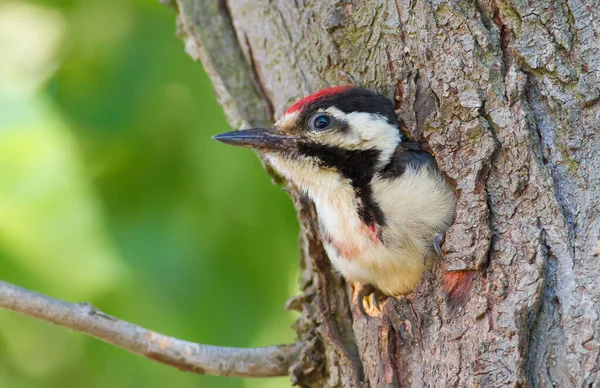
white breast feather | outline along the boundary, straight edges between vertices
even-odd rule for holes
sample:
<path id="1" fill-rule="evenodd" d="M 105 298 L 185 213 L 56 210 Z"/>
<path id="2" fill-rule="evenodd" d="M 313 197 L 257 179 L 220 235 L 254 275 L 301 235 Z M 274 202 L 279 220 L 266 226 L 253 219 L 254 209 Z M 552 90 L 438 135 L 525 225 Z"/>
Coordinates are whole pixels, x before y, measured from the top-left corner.
<path id="1" fill-rule="evenodd" d="M 431 265 L 432 241 L 435 233 L 444 231 L 450 226 L 453 215 L 455 196 L 447 182 L 437 174 L 426 168 L 406 171 L 403 175 L 395 179 L 385 179 L 375 176 L 371 184 L 375 202 L 379 205 L 385 217 L 386 226 L 381 229 L 383 244 L 374 240 L 357 213 L 359 205 L 350 182 L 335 171 L 319 168 L 315 165 L 291 163 L 283 157 L 272 155 L 268 157 L 277 170 L 300 186 L 314 202 L 318 213 L 321 232 L 325 248 L 334 267 L 349 281 L 357 281 L 374 285 L 386 294 L 395 295 L 404 294 L 413 291 L 427 267 L 425 256 L 431 259 L 426 261 Z"/>

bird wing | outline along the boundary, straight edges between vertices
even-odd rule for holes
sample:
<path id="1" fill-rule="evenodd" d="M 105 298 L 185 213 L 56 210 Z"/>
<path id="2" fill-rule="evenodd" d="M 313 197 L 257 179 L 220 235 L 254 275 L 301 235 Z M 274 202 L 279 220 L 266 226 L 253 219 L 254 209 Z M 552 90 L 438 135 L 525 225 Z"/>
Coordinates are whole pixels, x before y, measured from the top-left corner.
<path id="1" fill-rule="evenodd" d="M 401 176 L 405 172 L 407 168 L 418 170 L 424 167 L 428 167 L 433 172 L 438 170 L 435 160 L 432 155 L 423 150 L 421 146 L 418 143 L 410 141 L 403 141 L 397 147 L 389 163 L 383 169 L 379 174 L 384 178 L 393 178 Z"/>

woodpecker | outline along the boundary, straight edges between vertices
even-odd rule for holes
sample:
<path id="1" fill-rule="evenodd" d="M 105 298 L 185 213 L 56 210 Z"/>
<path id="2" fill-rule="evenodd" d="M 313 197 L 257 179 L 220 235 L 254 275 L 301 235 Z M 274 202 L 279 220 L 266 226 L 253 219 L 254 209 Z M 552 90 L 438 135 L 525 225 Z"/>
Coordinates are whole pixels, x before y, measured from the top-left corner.
<path id="1" fill-rule="evenodd" d="M 324 89 L 301 100 L 291 106 L 272 128 L 249 129 L 224 133 L 212 138 L 224 143 L 257 150 L 265 154 L 268 161 L 278 172 L 304 192 L 315 203 L 321 237 L 325 249 L 332 264 L 347 281 L 362 284 L 357 299 L 358 307 L 364 315 L 363 298 L 371 294 L 398 296 L 412 292 L 417 285 L 423 272 L 431 266 L 436 251 L 441 255 L 439 248 L 440 238 L 450 225 L 454 216 L 455 192 L 439 170 L 433 157 L 416 142 L 410 140 L 403 129 L 404 125 L 395 112 L 393 102 L 384 96 L 364 88 L 349 86 L 340 86 Z"/>

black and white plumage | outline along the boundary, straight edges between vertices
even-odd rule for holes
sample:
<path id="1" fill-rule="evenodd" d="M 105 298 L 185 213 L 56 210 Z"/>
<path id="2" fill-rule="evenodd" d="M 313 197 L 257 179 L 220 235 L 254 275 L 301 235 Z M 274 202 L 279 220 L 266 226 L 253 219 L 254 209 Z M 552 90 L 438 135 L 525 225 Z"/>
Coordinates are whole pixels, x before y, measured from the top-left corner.
<path id="1" fill-rule="evenodd" d="M 434 236 L 445 232 L 452 222 L 456 194 L 439 171 L 433 157 L 403 133 L 392 102 L 388 98 L 363 88 L 343 86 L 323 90 L 295 103 L 272 128 L 237 131 L 215 136 L 217 140 L 234 145 L 256 149 L 265 153 L 272 166 L 307 194 L 314 203 L 318 214 L 321 237 L 332 264 L 347 280 L 373 286 L 388 295 L 406 294 L 413 290 L 434 256 Z"/>

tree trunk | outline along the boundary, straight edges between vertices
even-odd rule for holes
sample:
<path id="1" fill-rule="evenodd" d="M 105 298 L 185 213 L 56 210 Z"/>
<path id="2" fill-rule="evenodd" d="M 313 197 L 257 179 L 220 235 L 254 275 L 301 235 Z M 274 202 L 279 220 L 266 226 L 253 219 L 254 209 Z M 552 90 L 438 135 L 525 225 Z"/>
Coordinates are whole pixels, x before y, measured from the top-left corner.
<path id="1" fill-rule="evenodd" d="M 303 229 L 301 296 L 291 299 L 288 306 L 302 312 L 295 328 L 299 339 L 309 342 L 301 361 L 289 370 L 293 382 L 303 386 L 321 387 L 474 386 L 600 386 L 600 259 L 599 231 L 600 163 L 600 12 L 595 0 L 453 0 L 352 0 L 328 2 L 315 0 L 177 0 L 179 30 L 191 55 L 203 61 L 232 126 L 265 124 L 280 116 L 291 103 L 326 86 L 351 83 L 364 86 L 395 98 L 397 108 L 413 138 L 424 142 L 459 193 L 455 223 L 445 236 L 444 255 L 411 296 L 388 299 L 383 308 L 386 317 L 366 319 L 358 312 L 352 289 L 332 269 L 319 240 L 315 211 L 309 201 L 295 190 L 291 190 Z"/>

